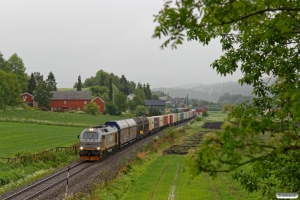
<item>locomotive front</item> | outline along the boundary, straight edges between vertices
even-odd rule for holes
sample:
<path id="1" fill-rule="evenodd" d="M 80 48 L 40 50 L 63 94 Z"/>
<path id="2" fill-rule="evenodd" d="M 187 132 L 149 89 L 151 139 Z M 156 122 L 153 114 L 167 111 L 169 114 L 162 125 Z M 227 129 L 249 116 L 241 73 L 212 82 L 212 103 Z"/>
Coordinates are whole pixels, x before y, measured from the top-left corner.
<path id="1" fill-rule="evenodd" d="M 83 130 L 79 137 L 80 139 L 80 149 L 79 154 L 82 160 L 98 160 L 106 154 L 110 153 L 114 150 L 118 143 L 117 138 L 118 138 L 117 133 L 117 129 L 114 127 L 106 126 L 102 126 L 100 127 L 88 128 Z"/>

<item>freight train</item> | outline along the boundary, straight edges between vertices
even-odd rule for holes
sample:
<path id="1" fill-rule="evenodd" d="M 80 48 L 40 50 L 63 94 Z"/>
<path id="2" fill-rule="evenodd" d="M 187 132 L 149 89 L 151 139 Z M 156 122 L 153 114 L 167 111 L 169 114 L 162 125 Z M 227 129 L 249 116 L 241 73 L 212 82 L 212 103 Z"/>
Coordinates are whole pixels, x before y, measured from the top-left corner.
<path id="1" fill-rule="evenodd" d="M 101 159 L 104 156 L 125 146 L 146 135 L 154 133 L 165 127 L 177 124 L 186 121 L 196 116 L 196 111 L 194 110 L 185 112 L 175 113 L 165 115 L 148 117 L 136 117 L 128 119 L 112 121 L 107 121 L 104 125 L 100 125 L 84 129 L 78 137 L 80 140 L 79 154 L 82 160 L 89 160 L 93 161 Z"/>

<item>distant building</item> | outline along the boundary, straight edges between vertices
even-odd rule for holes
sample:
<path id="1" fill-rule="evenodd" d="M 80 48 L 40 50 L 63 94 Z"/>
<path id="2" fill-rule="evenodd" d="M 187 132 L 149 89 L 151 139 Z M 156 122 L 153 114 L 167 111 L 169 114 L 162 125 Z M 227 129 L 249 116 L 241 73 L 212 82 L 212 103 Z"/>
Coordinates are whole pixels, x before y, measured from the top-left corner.
<path id="1" fill-rule="evenodd" d="M 194 107 L 191 109 L 195 109 L 197 114 L 203 114 L 201 113 L 205 110 L 207 112 L 208 112 L 208 108 L 205 106 L 201 107 Z"/>
<path id="2" fill-rule="evenodd" d="M 133 100 L 133 97 L 136 95 L 132 93 L 128 95 L 127 96 L 127 100 Z"/>
<path id="3" fill-rule="evenodd" d="M 31 106 L 37 106 L 37 104 L 34 100 L 34 96 L 28 93 L 24 93 L 20 95 L 21 97 L 22 102 L 23 102 L 28 105 Z"/>
<path id="4" fill-rule="evenodd" d="M 83 110 L 83 107 L 91 102 L 95 102 L 98 106 L 100 106 L 99 112 L 102 113 L 104 112 L 105 104 L 105 102 L 99 97 L 97 97 L 92 100 L 92 95 L 91 91 L 53 91 L 53 96 L 50 100 L 50 105 L 51 111 L 64 111 L 79 110 Z"/>
<path id="5" fill-rule="evenodd" d="M 163 114 L 165 113 L 166 109 L 166 101 L 164 100 L 145 100 L 146 104 L 146 107 L 148 111 L 148 113 L 150 108 L 155 109 L 159 111 Z"/>

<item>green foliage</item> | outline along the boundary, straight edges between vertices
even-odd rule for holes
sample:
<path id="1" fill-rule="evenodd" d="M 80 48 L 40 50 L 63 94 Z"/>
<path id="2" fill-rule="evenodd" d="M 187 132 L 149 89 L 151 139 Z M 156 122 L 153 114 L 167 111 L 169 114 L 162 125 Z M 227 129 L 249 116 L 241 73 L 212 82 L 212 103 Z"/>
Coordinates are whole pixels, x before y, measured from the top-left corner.
<path id="1" fill-rule="evenodd" d="M 149 117 L 154 116 L 162 115 L 161 114 L 161 112 L 156 109 L 150 108 L 148 114 Z"/>
<path id="2" fill-rule="evenodd" d="M 135 116 L 137 117 L 141 116 L 145 116 L 147 111 L 146 107 L 141 105 L 138 105 L 135 110 Z"/>
<path id="3" fill-rule="evenodd" d="M 185 37 L 189 40 L 196 40 L 205 45 L 209 44 L 212 39 L 220 38 L 221 43 L 224 54 L 211 64 L 218 74 L 226 76 L 240 69 L 244 76 L 239 80 L 240 84 L 252 85 L 255 97 L 252 103 L 243 103 L 236 107 L 229 115 L 224 126 L 224 131 L 206 135 L 202 144 L 195 153 L 190 155 L 191 160 L 190 165 L 196 175 L 202 172 L 209 172 L 213 177 L 219 171 L 232 171 L 248 163 L 253 164 L 253 172 L 246 179 L 236 178 L 242 183 L 247 180 L 250 184 L 246 189 L 250 192 L 257 190 L 266 198 L 274 198 L 274 191 L 287 191 L 300 192 L 300 179 L 295 179 L 299 174 L 299 169 L 287 167 L 285 160 L 292 160 L 292 155 L 296 155 L 300 147 L 298 143 L 299 129 L 294 127 L 300 120 L 299 107 L 300 103 L 299 94 L 300 83 L 299 64 L 299 41 L 300 37 L 299 28 L 299 1 L 263 0 L 259 1 L 234 1 L 226 2 L 216 1 L 180 0 L 173 4 L 171 0 L 164 4 L 164 8 L 155 17 L 155 21 L 159 23 L 154 32 L 153 37 L 160 38 L 164 35 L 168 37 L 161 47 L 163 48 L 169 45 L 173 48 L 182 43 Z M 277 79 L 275 83 L 264 82 L 264 75 Z M 295 160 L 294 164 L 299 165 L 300 160 Z M 266 176 L 266 174 L 273 174 L 273 176 Z M 274 167 L 279 163 L 279 167 Z"/>
<path id="4" fill-rule="evenodd" d="M 0 109 L 2 109 L 8 106 L 14 107 L 20 103 L 20 99 L 21 89 L 16 75 L 12 73 L 6 73 L 5 71 L 1 70 L 0 71 Z"/>
<path id="5" fill-rule="evenodd" d="M 128 106 L 127 105 L 127 97 L 124 93 L 120 92 L 116 92 L 114 95 L 114 103 L 117 107 L 118 113 L 120 113 L 125 112 Z"/>
<path id="6" fill-rule="evenodd" d="M 51 98 L 53 94 L 51 92 L 53 88 L 52 87 L 48 82 L 43 81 L 39 81 L 39 82 L 33 94 L 34 98 L 34 100 L 39 104 L 37 105 L 41 108 L 45 108 L 49 109 L 50 107 L 50 98 Z"/>
<path id="7" fill-rule="evenodd" d="M 28 86 L 27 93 L 31 94 L 32 95 L 34 91 L 35 90 L 37 85 L 35 81 L 34 75 L 32 72 L 30 78 L 28 82 Z"/>
<path id="8" fill-rule="evenodd" d="M 8 64 L 10 68 L 10 72 L 11 72 L 17 75 L 17 78 L 21 88 L 22 92 L 26 92 L 27 91 L 27 87 L 28 83 L 27 74 L 25 73 L 26 67 L 25 69 L 24 64 L 21 58 L 16 55 L 18 54 L 14 54 L 7 60 L 7 64 Z"/>
<path id="9" fill-rule="evenodd" d="M 152 95 L 151 99 L 154 100 L 159 100 L 159 98 L 156 94 L 152 94 Z"/>
<path id="10" fill-rule="evenodd" d="M 120 113 L 119 114 L 118 109 L 116 105 L 111 102 L 106 102 L 105 107 L 105 113 L 112 115 L 119 115 Z"/>
<path id="11" fill-rule="evenodd" d="M 101 96 L 105 94 L 108 94 L 109 90 L 108 87 L 104 86 L 92 86 L 91 88 L 90 86 L 90 91 L 91 91 L 93 96 L 98 96 L 96 95 Z"/>
<path id="12" fill-rule="evenodd" d="M 82 87 L 81 77 L 79 74 L 78 79 L 78 81 L 76 86 L 77 90 L 77 91 L 81 91 Z"/>
<path id="13" fill-rule="evenodd" d="M 85 105 L 83 109 L 85 113 L 93 115 L 97 115 L 99 114 L 100 106 L 99 106 L 94 102 L 90 102 L 89 104 Z"/>
<path id="14" fill-rule="evenodd" d="M 224 104 L 222 109 L 222 113 L 230 112 L 234 109 L 235 105 L 233 104 Z"/>
<path id="15" fill-rule="evenodd" d="M 50 72 L 46 80 L 46 82 L 50 87 L 51 85 L 52 91 L 57 91 L 57 89 L 56 84 L 57 86 L 56 80 L 53 73 L 51 72 Z"/>
<path id="16" fill-rule="evenodd" d="M 219 97 L 219 101 L 217 102 L 221 103 L 234 104 L 240 104 L 244 102 L 248 101 L 252 102 L 253 98 L 252 96 L 244 96 L 240 94 L 232 95 L 228 94 L 230 93 L 225 93 L 225 94 Z"/>
<path id="17" fill-rule="evenodd" d="M 202 115 L 204 117 L 208 117 L 209 115 L 207 111 L 205 110 L 203 110 Z"/>

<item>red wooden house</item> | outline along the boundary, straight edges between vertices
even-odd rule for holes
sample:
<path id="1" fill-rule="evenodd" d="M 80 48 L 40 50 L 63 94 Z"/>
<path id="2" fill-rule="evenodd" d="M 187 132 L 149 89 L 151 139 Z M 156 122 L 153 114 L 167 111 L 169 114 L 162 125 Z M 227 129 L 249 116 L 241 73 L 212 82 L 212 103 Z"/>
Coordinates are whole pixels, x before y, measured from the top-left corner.
<path id="1" fill-rule="evenodd" d="M 53 96 L 51 99 L 50 105 L 51 111 L 62 111 L 79 110 L 83 110 L 83 107 L 93 101 L 99 106 L 100 106 L 99 112 L 102 113 L 104 112 L 104 108 L 105 106 L 104 102 L 101 98 L 97 97 L 96 98 L 92 100 L 92 96 L 91 91 L 53 91 Z"/>
<path id="2" fill-rule="evenodd" d="M 31 106 L 37 106 L 37 104 L 34 100 L 34 99 L 33 95 L 32 95 L 28 93 L 24 93 L 20 95 L 21 97 L 22 102 L 23 102 L 28 105 Z"/>
<path id="3" fill-rule="evenodd" d="M 205 110 L 207 112 L 208 112 L 208 108 L 205 106 L 201 107 L 195 107 L 191 108 L 196 110 L 196 114 L 203 114 L 201 113 Z"/>

